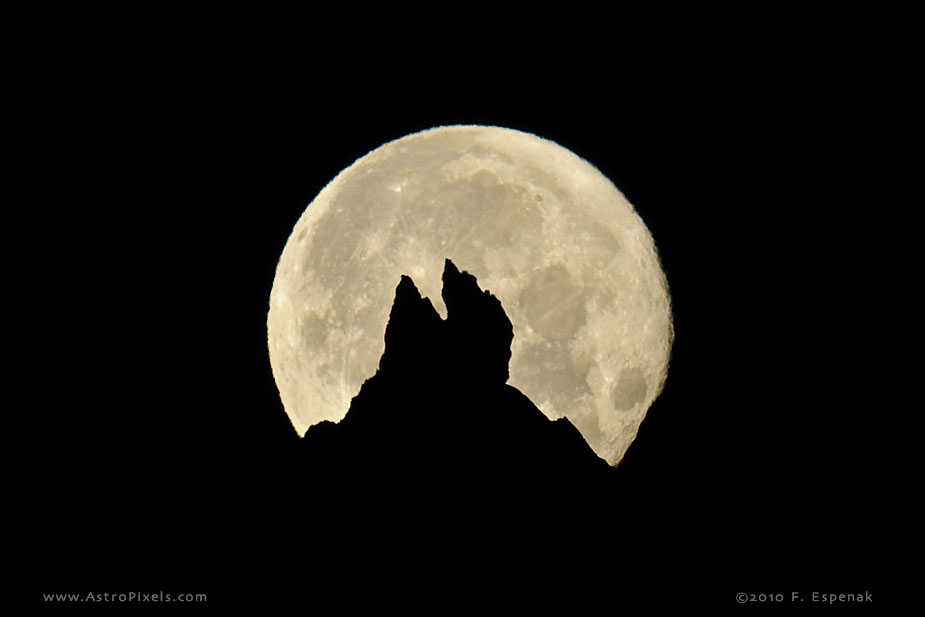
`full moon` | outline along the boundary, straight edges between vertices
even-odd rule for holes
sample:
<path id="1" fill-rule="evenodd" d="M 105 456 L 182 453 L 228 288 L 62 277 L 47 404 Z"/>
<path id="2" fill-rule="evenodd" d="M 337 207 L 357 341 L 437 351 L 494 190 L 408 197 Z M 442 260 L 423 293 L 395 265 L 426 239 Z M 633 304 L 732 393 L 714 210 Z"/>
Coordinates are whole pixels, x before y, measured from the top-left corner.
<path id="1" fill-rule="evenodd" d="M 342 420 L 364 381 L 375 374 L 384 346 L 384 335 L 395 289 L 403 273 L 411 276 L 422 295 L 429 297 L 442 318 L 447 315 L 440 293 L 445 258 L 477 277 L 479 286 L 498 297 L 514 327 L 509 383 L 527 395 L 551 420 L 566 416 L 598 455 L 614 466 L 621 460 L 666 379 L 673 333 L 669 294 L 653 238 L 637 213 L 615 186 L 591 164 L 557 144 L 526 132 L 490 126 L 445 126 L 412 134 L 380 146 L 342 171 L 312 201 L 294 227 L 281 255 L 271 292 L 268 319 L 268 345 L 272 369 L 285 410 L 299 435 L 318 422 Z"/>

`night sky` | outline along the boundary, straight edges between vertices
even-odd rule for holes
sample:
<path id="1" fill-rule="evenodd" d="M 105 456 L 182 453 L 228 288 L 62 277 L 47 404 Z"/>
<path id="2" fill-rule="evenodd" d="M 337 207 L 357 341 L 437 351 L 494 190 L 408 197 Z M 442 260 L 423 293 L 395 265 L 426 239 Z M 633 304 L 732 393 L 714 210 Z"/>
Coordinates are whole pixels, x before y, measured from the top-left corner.
<path id="1" fill-rule="evenodd" d="M 846 187 L 855 140 L 844 128 L 858 117 L 840 104 L 845 91 L 836 75 L 821 81 L 813 70 L 780 70 L 775 58 L 655 58 L 647 54 L 643 69 L 621 80 L 617 63 L 603 84 L 600 73 L 532 65 L 519 79 L 504 71 L 453 70 L 445 77 L 372 68 L 349 78 L 319 62 L 294 70 L 244 66 L 141 78 L 153 65 L 70 81 L 82 95 L 63 108 L 48 102 L 38 112 L 55 155 L 35 184 L 45 208 L 21 212 L 28 233 L 16 255 L 36 275 L 25 276 L 17 302 L 31 325 L 15 335 L 40 338 L 21 353 L 24 376 L 8 386 L 28 391 L 16 406 L 33 422 L 22 482 L 34 549 L 27 570 L 43 591 L 177 586 L 196 591 L 200 585 L 221 601 L 230 591 L 207 575 L 214 536 L 248 536 L 248 512 L 260 510 L 260 491 L 275 482 L 275 457 L 297 439 L 278 398 L 267 358 L 265 320 L 275 265 L 292 226 L 318 191 L 344 167 L 384 142 L 424 128 L 453 123 L 483 123 L 524 130 L 552 140 L 591 162 L 623 192 L 652 232 L 668 280 L 677 334 L 667 381 L 619 468 L 631 494 L 665 506 L 658 530 L 677 540 L 678 553 L 664 558 L 680 568 L 652 575 L 697 587 L 703 605 L 732 604 L 737 592 L 883 591 L 884 502 L 893 492 L 884 470 L 885 402 L 877 387 L 879 365 L 861 347 L 872 337 L 864 319 L 872 300 L 860 290 L 891 285 L 865 256 L 859 234 L 879 225 L 854 216 L 870 202 Z"/>

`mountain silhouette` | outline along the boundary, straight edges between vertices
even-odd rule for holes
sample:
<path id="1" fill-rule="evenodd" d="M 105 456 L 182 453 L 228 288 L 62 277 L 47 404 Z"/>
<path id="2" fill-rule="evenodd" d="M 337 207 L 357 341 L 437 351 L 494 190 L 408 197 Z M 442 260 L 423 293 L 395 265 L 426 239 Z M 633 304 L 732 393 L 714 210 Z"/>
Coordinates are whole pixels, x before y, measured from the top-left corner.
<path id="1" fill-rule="evenodd" d="M 589 483 L 607 483 L 614 469 L 595 454 L 567 418 L 550 421 L 523 393 L 507 383 L 513 328 L 497 297 L 480 289 L 475 278 L 446 259 L 442 295 L 448 315 L 443 321 L 428 298 L 422 297 L 411 278 L 401 276 L 385 333 L 385 348 L 376 373 L 364 383 L 341 423 L 324 422 L 309 429 L 301 441 L 301 465 L 326 476 L 318 482 L 356 487 L 375 492 L 387 486 L 420 500 L 497 497 L 515 495 L 519 498 L 542 499 Z"/>
<path id="2" fill-rule="evenodd" d="M 481 603 L 499 594 L 524 606 L 545 606 L 553 599 L 571 607 L 593 597 L 586 590 L 611 586 L 612 568 L 601 569 L 602 547 L 612 543 L 618 515 L 618 471 L 596 455 L 568 419 L 550 420 L 521 392 L 507 383 L 513 328 L 499 300 L 447 259 L 444 270 L 442 296 L 448 312 L 443 320 L 409 277 L 402 276 L 396 288 L 378 371 L 363 384 L 342 421 L 313 425 L 291 451 L 285 469 L 289 484 L 283 491 L 268 489 L 261 501 L 259 545 L 248 550 L 249 561 L 263 564 L 260 574 L 247 574 L 248 585 L 261 575 L 274 587 L 309 591 L 316 600 L 338 604 L 363 593 L 364 602 L 387 596 L 429 602 Z M 293 537 L 299 544 L 292 561 L 273 568 L 279 554 L 292 554 Z M 546 584 L 555 579 L 555 592 Z"/>

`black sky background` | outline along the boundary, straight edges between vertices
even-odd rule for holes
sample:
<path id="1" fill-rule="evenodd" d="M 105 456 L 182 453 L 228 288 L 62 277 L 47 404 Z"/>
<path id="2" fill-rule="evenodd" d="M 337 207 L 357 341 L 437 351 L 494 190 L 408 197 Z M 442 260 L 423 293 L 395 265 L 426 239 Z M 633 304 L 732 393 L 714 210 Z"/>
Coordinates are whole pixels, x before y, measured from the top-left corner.
<path id="1" fill-rule="evenodd" d="M 632 510 L 634 498 L 659 515 L 646 531 L 671 540 L 658 579 L 698 592 L 694 604 L 731 604 L 737 592 L 888 590 L 891 579 L 885 568 L 893 486 L 878 362 L 868 353 L 870 296 L 859 292 L 859 283 L 888 290 L 892 285 L 865 254 L 858 234 L 878 235 L 877 222 L 855 215 L 870 202 L 852 187 L 870 123 L 858 106 L 844 68 L 822 57 L 782 57 L 776 48 L 754 53 L 665 54 L 655 45 L 597 69 L 524 52 L 487 71 L 483 59 L 442 69 L 374 59 L 363 70 L 345 71 L 318 57 L 299 65 L 249 64 L 245 53 L 218 64 L 205 53 L 190 63 L 151 52 L 95 66 L 61 59 L 46 77 L 60 97 L 38 96 L 32 119 L 22 122 L 48 160 L 33 185 L 42 209 L 23 210 L 25 235 L 12 246 L 26 269 L 19 306 L 41 342 L 22 352 L 23 417 L 35 422 L 17 481 L 24 491 L 24 531 L 32 548 L 25 572 L 43 591 L 179 587 L 226 599 L 233 590 L 209 575 L 211 563 L 245 554 L 267 524 L 292 525 L 294 539 L 313 533 L 311 517 L 263 512 L 265 492 L 298 484 L 299 473 L 279 469 L 283 453 L 296 439 L 276 393 L 267 357 L 265 319 L 275 265 L 292 226 L 318 191 L 343 168 L 383 142 L 444 123 L 484 123 L 528 131 L 552 140 L 590 161 L 628 197 L 653 234 L 671 290 L 676 336 L 668 380 L 620 467 Z M 261 566 L 242 559 L 239 572 Z M 279 558 L 298 561 L 287 546 Z"/>

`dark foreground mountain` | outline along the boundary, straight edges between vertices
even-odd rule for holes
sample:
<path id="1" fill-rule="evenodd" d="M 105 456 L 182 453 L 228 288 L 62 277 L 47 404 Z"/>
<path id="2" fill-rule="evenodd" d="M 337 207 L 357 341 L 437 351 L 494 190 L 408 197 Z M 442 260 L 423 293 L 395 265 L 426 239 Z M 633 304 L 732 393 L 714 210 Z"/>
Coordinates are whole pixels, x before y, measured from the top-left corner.
<path id="1" fill-rule="evenodd" d="M 591 450 L 575 427 L 565 418 L 551 422 L 527 397 L 507 382 L 513 328 L 497 298 L 479 289 L 475 278 L 447 260 L 443 277 L 443 298 L 447 308 L 447 319 L 442 321 L 428 298 L 422 298 L 410 277 L 401 277 L 385 334 L 386 347 L 376 374 L 365 382 L 344 419 L 336 425 L 327 421 L 310 429 L 301 442 L 302 465 L 320 485 L 349 487 L 363 495 L 401 491 L 405 499 L 423 503 L 465 497 L 467 501 L 523 499 L 544 500 L 564 497 L 579 498 L 584 490 L 608 491 L 614 470 Z"/>
<path id="2" fill-rule="evenodd" d="M 613 541 L 618 489 L 615 469 L 597 457 L 568 419 L 549 420 L 525 395 L 506 383 L 513 336 L 511 324 L 497 298 L 479 288 L 475 278 L 446 261 L 442 294 L 448 314 L 444 321 L 407 276 L 399 282 L 385 335 L 386 346 L 377 373 L 365 382 L 342 422 L 316 425 L 301 439 L 291 464 L 293 483 L 274 533 L 300 541 L 307 559 L 296 572 L 311 588 L 338 596 L 360 581 L 366 593 L 390 593 L 463 602 L 462 589 L 472 599 L 501 591 L 508 597 L 519 596 L 520 584 L 529 587 L 530 604 L 551 599 L 550 580 L 559 591 L 589 586 L 583 597 L 613 573 L 598 562 L 617 559 L 603 549 Z M 567 591 L 568 602 L 582 600 Z"/>

